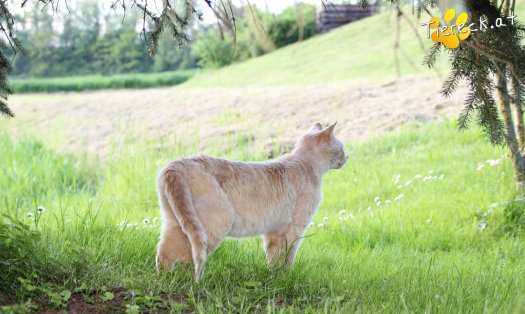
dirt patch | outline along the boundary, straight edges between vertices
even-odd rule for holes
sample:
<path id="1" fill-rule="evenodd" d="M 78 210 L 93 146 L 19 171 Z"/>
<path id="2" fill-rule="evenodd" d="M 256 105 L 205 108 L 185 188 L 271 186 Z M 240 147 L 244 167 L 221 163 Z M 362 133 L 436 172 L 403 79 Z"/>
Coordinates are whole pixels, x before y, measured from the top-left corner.
<path id="1" fill-rule="evenodd" d="M 100 298 L 99 292 L 93 291 L 86 291 L 82 293 L 78 292 L 73 293 L 63 308 L 53 307 L 49 302 L 49 297 L 42 295 L 33 299 L 31 303 L 36 306 L 36 312 L 46 314 L 64 313 L 79 314 L 126 313 L 126 304 L 133 304 L 130 298 L 129 290 L 124 288 L 111 288 L 106 291 L 113 293 L 114 298 L 103 302 Z M 142 313 L 169 313 L 173 310 L 180 312 L 188 312 L 191 310 L 185 305 L 189 297 L 180 294 L 172 293 L 161 293 L 157 299 L 153 299 L 148 306 L 141 303 L 137 309 Z M 12 300 L 8 300 L 2 305 L 9 306 L 16 304 Z M 184 305 L 177 308 L 176 304 Z"/>
<path id="2" fill-rule="evenodd" d="M 460 87 L 452 98 L 446 99 L 440 95 L 441 81 L 435 78 L 423 77 L 412 77 L 379 84 L 352 82 L 299 87 L 199 88 L 181 87 L 118 91 L 114 90 L 77 93 L 39 94 L 17 95 L 10 99 L 10 104 L 17 115 L 15 119 L 2 121 L 14 135 L 31 134 L 67 151 L 84 151 L 105 158 L 111 146 L 116 142 L 124 139 L 137 140 L 164 138 L 197 141 L 199 149 L 205 151 L 210 143 L 220 138 L 243 135 L 248 140 L 254 140 L 270 152 L 276 145 L 288 145 L 314 122 L 339 122 L 337 134 L 344 142 L 360 141 L 369 137 L 394 130 L 409 122 L 424 123 L 458 113 L 466 95 L 466 88 Z"/>

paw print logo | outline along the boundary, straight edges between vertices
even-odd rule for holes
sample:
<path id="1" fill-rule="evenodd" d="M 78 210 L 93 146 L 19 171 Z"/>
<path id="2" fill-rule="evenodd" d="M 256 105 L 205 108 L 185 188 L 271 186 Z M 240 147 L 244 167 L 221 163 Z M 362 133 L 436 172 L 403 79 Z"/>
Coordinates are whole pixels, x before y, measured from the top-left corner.
<path id="1" fill-rule="evenodd" d="M 440 42 L 448 48 L 458 48 L 460 41 L 464 40 L 469 37 L 471 33 L 469 27 L 465 26 L 468 19 L 468 14 L 464 12 L 459 14 L 454 24 L 453 25 L 449 25 L 456 15 L 456 11 L 451 8 L 446 11 L 444 17 L 444 22 L 449 26 L 443 27 L 439 27 L 440 21 L 439 17 L 432 17 L 429 25 L 430 29 L 436 29 L 431 35 L 432 40 L 435 42 Z"/>

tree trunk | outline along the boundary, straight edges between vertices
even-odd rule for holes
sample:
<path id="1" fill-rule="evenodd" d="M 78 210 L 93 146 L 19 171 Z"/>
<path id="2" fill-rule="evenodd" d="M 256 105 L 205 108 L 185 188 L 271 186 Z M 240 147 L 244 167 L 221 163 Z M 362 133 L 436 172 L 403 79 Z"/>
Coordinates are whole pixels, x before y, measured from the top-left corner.
<path id="1" fill-rule="evenodd" d="M 506 143 L 510 151 L 515 174 L 516 187 L 516 191 L 522 195 L 525 191 L 525 160 L 519 145 L 511 113 L 510 95 L 508 88 L 508 81 L 506 75 L 506 69 L 504 66 L 498 75 L 498 83 L 497 90 L 498 88 L 500 110 L 505 126 L 505 135 Z"/>
<path id="2" fill-rule="evenodd" d="M 521 101 L 521 95 L 520 91 L 519 82 L 514 78 L 512 78 L 514 93 L 514 97 L 513 102 L 514 106 L 514 110 L 516 118 L 516 130 L 518 141 L 520 151 L 523 152 L 525 147 L 525 129 L 523 113 L 523 109 Z"/>
<path id="3" fill-rule="evenodd" d="M 505 16 L 509 16 L 510 10 L 510 0 L 503 0 L 505 1 L 504 6 L 504 11 L 503 11 Z"/>

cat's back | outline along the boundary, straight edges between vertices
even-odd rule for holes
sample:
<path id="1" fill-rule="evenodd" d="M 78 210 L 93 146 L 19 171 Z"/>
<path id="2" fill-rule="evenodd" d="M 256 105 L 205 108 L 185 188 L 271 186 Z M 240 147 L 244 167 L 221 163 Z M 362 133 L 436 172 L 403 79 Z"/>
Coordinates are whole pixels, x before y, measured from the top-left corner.
<path id="1" fill-rule="evenodd" d="M 289 178 L 293 176 L 294 168 L 290 163 L 279 159 L 260 162 L 244 162 L 209 156 L 204 154 L 177 159 L 169 163 L 161 172 L 171 171 L 175 171 L 180 174 L 191 175 L 197 173 L 204 172 L 212 176 L 222 185 L 256 182 L 267 182 L 278 186 L 284 183 Z"/>

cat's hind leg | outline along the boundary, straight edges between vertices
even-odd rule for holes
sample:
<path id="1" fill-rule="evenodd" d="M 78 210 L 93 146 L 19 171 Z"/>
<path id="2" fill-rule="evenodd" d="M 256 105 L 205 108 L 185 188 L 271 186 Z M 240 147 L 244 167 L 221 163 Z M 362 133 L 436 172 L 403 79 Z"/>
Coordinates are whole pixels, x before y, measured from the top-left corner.
<path id="1" fill-rule="evenodd" d="M 192 254 L 191 245 L 188 238 L 184 233 L 179 223 L 171 209 L 169 204 L 162 192 L 159 192 L 159 200 L 161 208 L 161 213 L 163 217 L 159 243 L 157 247 L 156 264 L 157 271 L 164 269 L 172 271 L 175 264 L 178 261 L 185 263 L 192 263 Z"/>
<path id="2" fill-rule="evenodd" d="M 191 246 L 189 240 L 182 230 L 177 221 L 164 221 L 161 230 L 160 240 L 157 249 L 156 263 L 157 271 L 164 269 L 170 271 L 172 271 L 176 262 L 188 263 L 192 264 L 192 255 Z"/>

